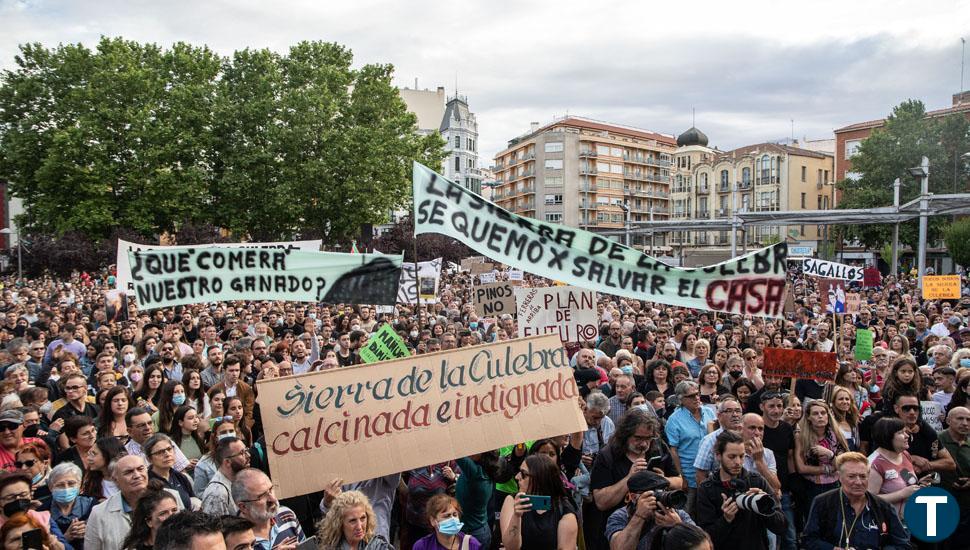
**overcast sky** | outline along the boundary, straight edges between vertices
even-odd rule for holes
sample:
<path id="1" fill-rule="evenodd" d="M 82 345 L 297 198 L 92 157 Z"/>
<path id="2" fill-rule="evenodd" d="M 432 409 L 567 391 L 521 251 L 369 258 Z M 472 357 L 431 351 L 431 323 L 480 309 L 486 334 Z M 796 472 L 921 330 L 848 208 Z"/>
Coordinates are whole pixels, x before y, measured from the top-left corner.
<path id="1" fill-rule="evenodd" d="M 303 39 L 334 41 L 351 47 L 357 63 L 394 63 L 398 85 L 433 89 L 440 84 L 453 95 L 456 81 L 478 117 L 483 166 L 509 139 L 526 131 L 531 121 L 548 122 L 567 113 L 676 135 L 691 125 L 691 108 L 696 109 L 697 124 L 720 149 L 790 137 L 793 118 L 795 138 L 831 138 L 834 127 L 885 116 L 901 100 L 918 97 L 931 109 L 948 106 L 960 86 L 961 55 L 960 36 L 970 38 L 970 1 L 839 1 L 789 2 L 740 0 L 712 2 L 522 1 L 304 0 L 84 1 L 0 0 L 0 67 L 11 69 L 18 45 L 26 42 L 95 44 L 101 34 L 168 45 L 176 41 L 204 44 L 223 54 L 247 47 L 282 50 Z"/>

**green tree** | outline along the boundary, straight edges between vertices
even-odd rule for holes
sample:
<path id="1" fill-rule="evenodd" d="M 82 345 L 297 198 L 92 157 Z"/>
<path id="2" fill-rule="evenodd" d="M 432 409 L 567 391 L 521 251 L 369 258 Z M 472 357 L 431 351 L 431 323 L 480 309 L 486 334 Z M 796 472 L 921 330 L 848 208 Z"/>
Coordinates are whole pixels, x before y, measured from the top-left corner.
<path id="1" fill-rule="evenodd" d="M 207 49 L 179 43 L 168 50 L 119 39 L 102 39 L 94 51 L 80 45 L 63 45 L 50 50 L 38 44 L 24 45 L 16 59 L 17 70 L 5 71 L 0 82 L 0 176 L 9 180 L 11 193 L 24 201 L 25 214 L 20 225 L 25 232 L 47 232 L 60 235 L 72 230 L 93 238 L 106 238 L 114 226 L 124 226 L 146 236 L 176 229 L 180 223 L 201 219 L 210 179 L 212 102 L 221 59 Z"/>
<path id="2" fill-rule="evenodd" d="M 962 114 L 952 115 L 939 119 L 927 119 L 923 103 L 909 99 L 895 108 L 883 127 L 874 131 L 871 136 L 862 142 L 852 161 L 852 170 L 861 176 L 856 180 L 843 180 L 837 184 L 843 195 L 838 206 L 842 209 L 861 209 L 890 206 L 893 202 L 893 181 L 899 177 L 901 181 L 900 199 L 902 205 L 919 196 L 919 181 L 910 175 L 906 169 L 919 165 L 923 156 L 928 156 L 930 163 L 929 191 L 933 193 L 953 193 L 952 155 L 947 151 L 967 151 L 970 146 L 970 127 Z M 837 230 L 840 237 L 859 241 L 869 249 L 877 249 L 892 239 L 892 224 L 872 224 L 866 225 L 838 226 Z M 914 220 L 900 225 L 900 241 L 916 249 L 918 242 L 918 221 Z M 928 240 L 932 242 L 938 240 L 947 221 L 941 218 L 930 218 Z M 965 173 L 962 184 L 966 185 Z"/>
<path id="3" fill-rule="evenodd" d="M 966 267 L 970 266 L 970 218 L 963 218 L 953 223 L 946 229 L 944 240 L 948 251 L 956 264 Z"/>

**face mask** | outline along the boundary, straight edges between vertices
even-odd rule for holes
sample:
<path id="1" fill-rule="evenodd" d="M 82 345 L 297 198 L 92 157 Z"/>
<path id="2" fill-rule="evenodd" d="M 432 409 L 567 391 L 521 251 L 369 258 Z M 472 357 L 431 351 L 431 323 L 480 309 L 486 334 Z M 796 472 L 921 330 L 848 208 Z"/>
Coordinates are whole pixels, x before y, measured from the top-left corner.
<path id="1" fill-rule="evenodd" d="M 37 437 L 40 428 L 39 424 L 35 424 L 25 428 L 23 432 L 23 437 Z"/>
<path id="2" fill-rule="evenodd" d="M 729 373 L 730 377 L 735 378 L 740 378 L 742 374 L 742 372 L 740 371 L 729 371 Z"/>
<path id="3" fill-rule="evenodd" d="M 723 329 L 723 324 L 719 323 L 718 323 L 716 324 L 715 325 L 715 330 L 719 332 Z"/>
<path id="4" fill-rule="evenodd" d="M 630 366 L 625 366 L 621 368 L 621 371 L 626 375 L 632 375 L 633 373 L 633 368 Z"/>
<path id="5" fill-rule="evenodd" d="M 931 357 L 932 358 L 929 358 L 927 366 L 929 366 L 931 367 L 935 365 L 935 359 Z"/>
<path id="6" fill-rule="evenodd" d="M 128 364 L 133 363 L 136 357 L 134 353 L 125 353 L 123 357 L 124 362 Z"/>
<path id="7" fill-rule="evenodd" d="M 31 485 L 35 485 L 40 482 L 43 478 L 44 476 L 44 472 L 39 472 L 33 476 L 31 481 Z"/>
<path id="8" fill-rule="evenodd" d="M 476 322 L 473 322 L 469 323 L 469 328 L 472 330 L 477 330 L 478 326 L 478 323 Z"/>
<path id="9" fill-rule="evenodd" d="M 72 488 L 56 489 L 52 490 L 52 497 L 55 502 L 62 504 L 67 504 L 73 502 L 77 497 L 79 493 L 79 487 L 70 487 Z"/>
<path id="10" fill-rule="evenodd" d="M 129 374 L 129 378 L 132 382 L 136 383 L 140 381 L 142 378 L 142 373 L 137 372 Z"/>
<path id="11" fill-rule="evenodd" d="M 960 366 L 963 367 L 970 368 L 970 358 L 964 358 L 960 360 Z"/>
<path id="12" fill-rule="evenodd" d="M 451 536 L 456 535 L 460 532 L 464 524 L 456 517 L 452 517 L 443 521 L 438 524 L 438 531 L 443 534 Z"/>
<path id="13" fill-rule="evenodd" d="M 744 320 L 743 322 L 743 326 L 747 328 L 748 327 L 750 327 L 752 323 L 751 322 L 750 320 Z"/>
<path id="14" fill-rule="evenodd" d="M 236 437 L 236 435 L 234 431 L 230 432 L 228 432 L 218 435 L 217 440 L 222 440 L 227 438 Z"/>
<path id="15" fill-rule="evenodd" d="M 29 511 L 31 508 L 31 499 L 18 499 L 3 505 L 3 512 L 5 517 L 9 518 L 18 513 L 23 513 Z"/>
<path id="16" fill-rule="evenodd" d="M 186 397 L 184 394 L 175 394 L 172 396 L 172 400 L 173 404 L 177 407 L 180 406 L 185 403 Z"/>
<path id="17" fill-rule="evenodd" d="M 317 318 L 317 314 L 312 312 L 308 314 L 308 317 L 312 319 L 316 319 Z"/>
<path id="18" fill-rule="evenodd" d="M 411 331 L 410 333 L 410 337 L 413 339 L 417 338 L 419 334 L 418 331 Z"/>
<path id="19" fill-rule="evenodd" d="M 352 325 L 351 327 L 352 331 L 359 331 L 360 329 L 360 325 Z"/>

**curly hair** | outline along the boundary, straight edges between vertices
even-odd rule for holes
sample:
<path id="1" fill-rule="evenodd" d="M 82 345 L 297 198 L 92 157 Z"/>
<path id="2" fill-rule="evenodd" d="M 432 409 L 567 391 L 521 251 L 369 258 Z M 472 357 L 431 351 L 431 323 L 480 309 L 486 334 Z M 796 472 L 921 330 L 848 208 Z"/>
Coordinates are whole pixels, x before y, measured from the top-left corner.
<path id="1" fill-rule="evenodd" d="M 376 517 L 372 507 L 366 496 L 361 491 L 346 491 L 338 495 L 331 504 L 326 515 L 317 525 L 318 536 L 325 550 L 335 550 L 339 549 L 343 536 L 343 518 L 346 513 L 360 507 L 364 508 L 367 518 L 364 540 L 369 541 L 374 535 L 376 527 Z"/>

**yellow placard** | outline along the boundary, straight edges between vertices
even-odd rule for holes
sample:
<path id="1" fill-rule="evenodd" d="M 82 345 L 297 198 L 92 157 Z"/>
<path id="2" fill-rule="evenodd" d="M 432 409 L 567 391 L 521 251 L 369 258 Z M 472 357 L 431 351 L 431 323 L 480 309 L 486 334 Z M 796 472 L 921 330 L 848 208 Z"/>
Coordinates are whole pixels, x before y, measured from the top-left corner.
<path id="1" fill-rule="evenodd" d="M 959 275 L 951 275 L 929 276 L 922 276 L 922 295 L 924 299 L 959 299 L 961 295 L 960 279 Z"/>

